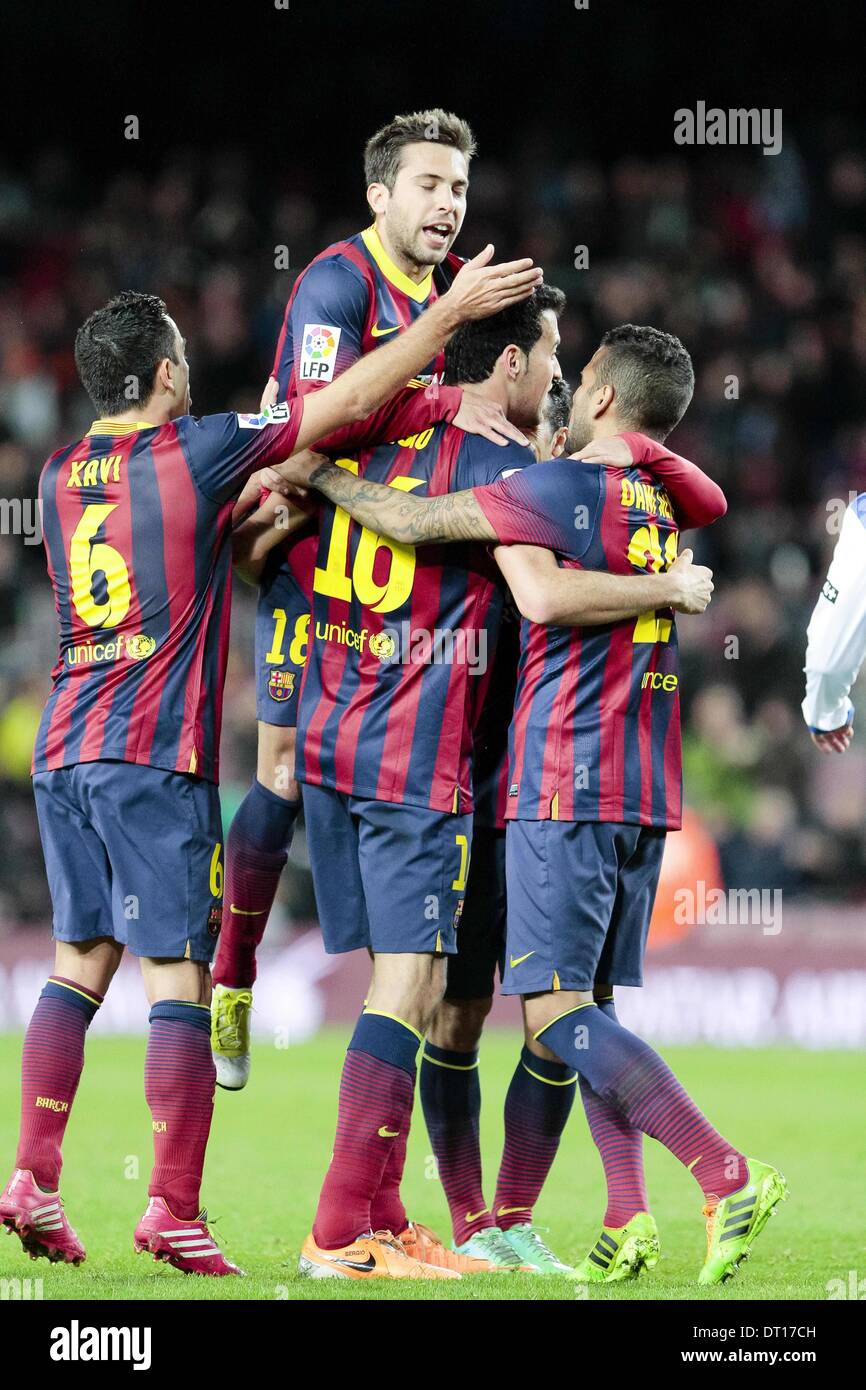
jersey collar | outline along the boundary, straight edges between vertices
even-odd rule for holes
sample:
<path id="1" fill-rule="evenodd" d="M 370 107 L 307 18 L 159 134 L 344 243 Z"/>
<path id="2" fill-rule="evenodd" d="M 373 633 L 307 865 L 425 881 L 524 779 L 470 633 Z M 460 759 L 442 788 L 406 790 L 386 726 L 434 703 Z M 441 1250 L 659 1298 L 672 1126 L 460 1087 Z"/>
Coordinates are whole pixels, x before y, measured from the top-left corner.
<path id="1" fill-rule="evenodd" d="M 120 435 L 158 427 L 148 422 L 115 421 L 108 419 L 98 419 L 91 425 L 85 437 L 92 435 Z"/>
<path id="2" fill-rule="evenodd" d="M 371 225 L 360 234 L 364 244 L 381 272 L 392 285 L 417 303 L 421 303 L 429 297 L 432 281 L 432 268 L 422 281 L 417 284 L 398 268 L 388 255 L 376 230 L 375 225 Z"/>

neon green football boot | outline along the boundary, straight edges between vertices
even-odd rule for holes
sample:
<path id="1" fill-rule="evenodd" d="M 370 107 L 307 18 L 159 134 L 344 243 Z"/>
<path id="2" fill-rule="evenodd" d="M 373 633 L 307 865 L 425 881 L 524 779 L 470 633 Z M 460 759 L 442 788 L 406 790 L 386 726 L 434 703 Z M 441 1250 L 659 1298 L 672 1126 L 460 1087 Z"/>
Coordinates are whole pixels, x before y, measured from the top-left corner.
<path id="1" fill-rule="evenodd" d="M 250 1070 L 250 1016 L 252 1008 L 252 991 L 247 988 L 234 989 L 217 984 L 213 990 L 211 1008 L 211 1046 L 216 1072 L 216 1084 L 227 1090 L 240 1090 L 246 1085 Z"/>
<path id="2" fill-rule="evenodd" d="M 712 1285 L 724 1282 L 735 1274 L 740 1263 L 750 1255 L 752 1245 L 779 1203 L 788 1197 L 788 1184 L 783 1175 L 773 1167 L 753 1159 L 747 1159 L 748 1181 L 742 1188 L 717 1202 L 710 1198 L 703 1209 L 707 1222 L 707 1255 L 698 1279 L 699 1285 Z"/>
<path id="3" fill-rule="evenodd" d="M 595 1246 L 576 1268 L 573 1277 L 580 1283 L 610 1283 L 637 1279 L 644 1271 L 653 1269 L 660 1259 L 660 1244 L 655 1218 L 649 1212 L 638 1212 L 621 1228 L 603 1228 Z"/>

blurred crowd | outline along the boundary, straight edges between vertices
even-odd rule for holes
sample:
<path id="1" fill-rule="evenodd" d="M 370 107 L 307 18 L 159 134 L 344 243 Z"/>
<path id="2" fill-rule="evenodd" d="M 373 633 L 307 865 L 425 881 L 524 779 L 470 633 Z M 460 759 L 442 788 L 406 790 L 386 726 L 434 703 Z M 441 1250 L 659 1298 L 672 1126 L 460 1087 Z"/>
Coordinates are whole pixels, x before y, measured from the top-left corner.
<path id="1" fill-rule="evenodd" d="M 831 155 L 811 162 L 788 139 L 781 155 L 697 150 L 649 162 L 627 158 L 604 166 L 571 158 L 541 139 L 524 141 L 513 158 L 480 157 L 473 168 L 466 226 L 455 249 L 469 255 L 490 239 L 503 257 L 530 253 L 569 298 L 562 324 L 562 371 L 574 381 L 605 328 L 624 321 L 653 324 L 679 334 L 694 356 L 697 379 L 694 403 L 671 443 L 717 478 L 729 495 L 729 517 L 696 541 L 697 555 L 716 569 L 716 598 L 704 618 L 682 620 L 686 796 L 718 841 L 727 886 L 782 888 L 786 894 L 855 901 L 866 889 L 866 754 L 858 738 L 845 758 L 825 758 L 812 747 L 800 713 L 806 626 L 850 495 L 866 488 L 866 158 L 841 130 Z M 32 160 L 25 180 L 0 167 L 0 616 L 0 930 L 49 918 L 49 906 L 28 778 L 33 737 L 55 657 L 55 616 L 41 548 L 12 533 L 10 500 L 35 498 L 38 473 L 47 453 L 87 430 L 93 412 L 76 379 L 72 351 L 75 330 L 91 310 L 125 287 L 162 294 L 189 341 L 194 412 L 257 408 L 292 281 L 309 259 L 331 241 L 366 224 L 362 187 L 334 189 L 321 166 L 269 168 L 266 183 L 242 150 L 176 150 L 155 170 L 81 179 L 70 154 L 48 149 Z M 228 819 L 254 769 L 253 593 L 238 583 L 223 735 L 223 794 Z M 286 922 L 313 912 L 302 858 L 285 880 L 280 904 Z"/>

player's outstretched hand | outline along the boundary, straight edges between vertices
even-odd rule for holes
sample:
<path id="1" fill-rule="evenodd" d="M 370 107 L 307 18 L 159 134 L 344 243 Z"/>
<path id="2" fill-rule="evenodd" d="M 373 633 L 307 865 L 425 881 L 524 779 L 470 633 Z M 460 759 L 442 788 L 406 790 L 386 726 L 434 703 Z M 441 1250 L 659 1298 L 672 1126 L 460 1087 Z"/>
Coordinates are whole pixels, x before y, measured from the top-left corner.
<path id="1" fill-rule="evenodd" d="M 251 474 L 238 497 L 233 510 L 232 524 L 237 525 L 249 512 L 258 508 L 263 490 L 281 491 L 288 486 L 273 469 L 267 467 Z"/>
<path id="2" fill-rule="evenodd" d="M 592 463 L 621 468 L 631 467 L 634 461 L 628 444 L 620 434 L 597 440 L 593 440 L 569 457 Z"/>
<path id="3" fill-rule="evenodd" d="M 493 244 L 488 244 L 477 256 L 463 265 L 442 300 L 452 312 L 456 321 L 484 318 L 528 297 L 543 280 L 543 270 L 534 266 L 530 257 L 499 264 L 490 264 L 494 251 Z"/>
<path id="4" fill-rule="evenodd" d="M 277 489 L 285 495 L 294 497 L 305 496 L 311 473 L 321 464 L 329 462 L 327 457 L 310 449 L 299 451 L 283 462 L 274 466 L 274 471 L 282 481 L 283 486 Z"/>
<path id="5" fill-rule="evenodd" d="M 315 504 L 305 501 L 309 495 L 307 489 L 289 482 L 285 479 L 272 467 L 266 467 L 251 474 L 238 497 L 233 509 L 232 518 L 232 525 L 237 526 L 252 512 L 257 510 L 262 500 L 262 491 L 276 493 L 295 502 L 304 510 L 315 510 Z"/>
<path id="6" fill-rule="evenodd" d="M 518 428 L 507 419 L 500 405 L 464 386 L 461 405 L 453 421 L 455 425 L 469 433 L 479 435 L 498 445 L 504 446 L 511 441 L 527 446 L 528 441 Z"/>
<path id="7" fill-rule="evenodd" d="M 277 403 L 279 396 L 279 385 L 277 381 L 274 377 L 270 377 L 263 391 L 260 402 L 260 412 L 263 412 Z"/>
<path id="8" fill-rule="evenodd" d="M 818 733 L 812 732 L 811 737 L 813 742 L 820 751 L 826 754 L 846 752 L 853 738 L 853 725 L 849 723 L 832 731 Z"/>
<path id="9" fill-rule="evenodd" d="M 693 564 L 693 551 L 687 548 L 682 551 L 666 574 L 666 578 L 673 586 L 670 604 L 675 610 L 687 614 L 699 614 L 704 612 L 711 600 L 713 589 L 712 572 L 708 567 Z"/>

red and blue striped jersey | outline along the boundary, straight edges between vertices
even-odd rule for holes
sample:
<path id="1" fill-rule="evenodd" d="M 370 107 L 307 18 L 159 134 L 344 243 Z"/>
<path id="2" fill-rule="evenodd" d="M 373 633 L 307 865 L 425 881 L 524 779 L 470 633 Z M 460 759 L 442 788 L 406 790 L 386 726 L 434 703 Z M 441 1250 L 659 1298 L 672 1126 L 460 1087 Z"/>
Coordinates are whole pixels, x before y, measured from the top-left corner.
<path id="1" fill-rule="evenodd" d="M 282 403 L 259 415 L 220 414 L 201 418 L 185 416 L 160 426 L 97 420 L 85 437 L 51 455 L 41 474 L 39 491 L 45 547 L 60 625 L 60 651 L 34 750 L 34 773 L 94 760 L 122 760 L 217 779 L 222 698 L 230 622 L 231 516 L 235 498 L 252 471 L 287 458 L 294 446 L 303 414 L 302 402 Z"/>
<path id="2" fill-rule="evenodd" d="M 494 659 L 504 593 L 487 548 L 475 545 L 410 547 L 393 543 L 354 523 L 343 510 L 323 502 L 307 663 L 299 708 L 296 774 L 300 781 L 328 786 L 357 796 L 459 813 L 473 810 L 472 760 L 473 728 L 485 675 Z M 503 472 L 535 461 L 529 450 L 513 443 L 503 447 L 441 423 L 410 441 L 375 448 L 336 462 L 366 477 L 425 497 L 495 481 Z"/>
<path id="3" fill-rule="evenodd" d="M 473 714 L 473 749 L 474 825 L 502 829 L 506 822 L 508 779 L 509 731 L 513 713 L 520 651 L 520 617 L 510 597 L 506 595 L 494 661 L 477 690 L 476 707 L 479 711 Z"/>
<path id="4" fill-rule="evenodd" d="M 390 440 L 414 437 L 439 421 L 450 422 L 459 411 L 462 399 L 461 388 L 414 380 L 368 417 L 341 427 L 316 443 L 317 450 L 332 452 L 352 450 Z M 273 549 L 262 572 L 260 589 L 268 590 L 288 563 L 296 592 L 297 612 L 307 616 L 312 604 L 313 583 L 318 547 L 317 515 L 311 518 L 310 526 Z M 263 503 L 270 494 L 264 488 L 259 499 Z"/>
<path id="5" fill-rule="evenodd" d="M 678 650 L 673 611 L 661 610 L 607 626 L 574 628 L 522 623 L 517 692 L 510 736 L 507 818 L 606 821 L 680 829 L 682 790 Z M 699 470 L 670 454 L 650 440 L 641 463 L 624 470 L 560 458 L 476 491 L 476 499 L 503 543 L 531 543 L 555 550 L 562 566 L 624 574 L 665 569 L 676 559 L 680 519 L 684 525 L 704 524 L 722 514 L 726 506 L 719 488 Z M 674 464 L 665 478 L 665 458 Z M 677 515 L 670 501 L 676 490 Z"/>
<path id="6" fill-rule="evenodd" d="M 369 351 L 396 332 L 409 326 L 452 280 L 463 263 L 454 253 L 416 285 L 388 256 L 374 226 L 326 248 L 299 275 L 289 296 L 271 375 L 279 383 L 281 397 L 290 397 L 332 380 Z M 433 372 L 440 363 L 430 365 Z"/>
<path id="7" fill-rule="evenodd" d="M 326 248 L 299 275 L 289 296 L 271 375 L 278 382 L 280 399 L 301 395 L 334 379 L 361 357 L 410 324 L 442 293 L 459 269 L 463 261 L 450 252 L 443 265 L 416 285 L 389 258 L 374 226 Z M 300 590 L 310 598 L 309 576 L 315 561 L 316 538 L 313 533 L 296 538 L 288 538 L 281 550 L 284 562 Z M 428 368 L 431 373 L 442 373 L 443 354 Z"/>

